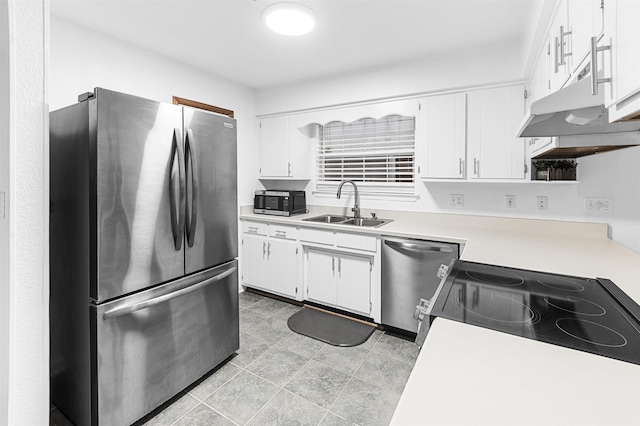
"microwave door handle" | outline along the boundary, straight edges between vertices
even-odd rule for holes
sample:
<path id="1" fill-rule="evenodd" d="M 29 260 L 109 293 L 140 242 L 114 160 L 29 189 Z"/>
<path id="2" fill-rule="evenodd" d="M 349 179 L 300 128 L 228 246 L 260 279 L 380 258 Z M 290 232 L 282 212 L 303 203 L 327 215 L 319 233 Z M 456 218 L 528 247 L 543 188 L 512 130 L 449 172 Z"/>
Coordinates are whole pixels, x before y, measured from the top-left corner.
<path id="1" fill-rule="evenodd" d="M 191 184 L 191 206 L 189 209 L 189 202 L 186 203 L 186 221 L 187 243 L 189 247 L 193 247 L 197 223 L 197 216 L 199 196 L 199 191 L 197 167 L 197 161 L 193 133 L 191 129 L 187 129 L 185 140 L 185 155 L 189 168 L 189 177 Z"/>
<path id="2" fill-rule="evenodd" d="M 184 176 L 185 172 L 180 129 L 175 128 L 173 132 L 171 156 L 169 171 L 169 191 L 170 195 L 169 199 L 171 223 L 172 234 L 173 238 L 175 251 L 180 251 L 182 246 L 184 223 L 185 193 L 185 181 Z M 176 161 L 176 155 L 177 157 L 178 174 L 177 178 L 178 182 L 176 188 L 176 177 L 173 171 Z M 178 192 L 178 201 L 176 201 L 176 189 Z"/>
<path id="3" fill-rule="evenodd" d="M 103 319 L 107 320 L 116 318 L 133 313 L 137 311 L 157 305 L 172 300 L 176 298 L 199 290 L 213 283 L 221 280 L 231 275 L 237 271 L 237 267 L 235 266 L 217 275 L 204 280 L 200 282 L 173 292 L 156 297 L 140 302 L 126 305 L 114 308 L 107 311 L 103 314 Z"/>

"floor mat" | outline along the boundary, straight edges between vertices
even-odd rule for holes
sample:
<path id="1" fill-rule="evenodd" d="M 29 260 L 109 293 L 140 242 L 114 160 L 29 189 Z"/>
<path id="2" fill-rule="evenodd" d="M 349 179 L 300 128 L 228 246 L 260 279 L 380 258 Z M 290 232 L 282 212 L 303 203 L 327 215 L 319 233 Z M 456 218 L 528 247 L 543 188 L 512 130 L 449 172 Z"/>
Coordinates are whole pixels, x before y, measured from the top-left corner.
<path id="1" fill-rule="evenodd" d="M 376 328 L 362 322 L 326 312 L 305 306 L 288 319 L 288 325 L 291 330 L 295 332 L 324 342 L 332 345 L 346 347 L 359 345 L 367 341 Z"/>

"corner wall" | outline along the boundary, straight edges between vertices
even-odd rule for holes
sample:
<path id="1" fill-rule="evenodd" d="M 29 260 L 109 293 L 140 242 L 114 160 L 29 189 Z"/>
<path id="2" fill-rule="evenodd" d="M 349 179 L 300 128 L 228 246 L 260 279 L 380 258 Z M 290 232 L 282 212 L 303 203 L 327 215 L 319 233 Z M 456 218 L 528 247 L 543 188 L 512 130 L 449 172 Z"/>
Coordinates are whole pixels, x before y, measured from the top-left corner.
<path id="1" fill-rule="evenodd" d="M 5 194 L 4 214 L 0 213 L 0 425 L 43 425 L 49 423 L 49 352 L 48 307 L 49 298 L 48 263 L 48 79 L 49 0 L 9 0 L 0 2 L 0 191 Z"/>
<path id="2" fill-rule="evenodd" d="M 258 170 L 258 158 L 254 154 L 258 148 L 258 131 L 253 90 L 246 87 L 176 61 L 52 16 L 51 21 L 51 111 L 76 103 L 79 94 L 91 91 L 97 86 L 168 103 L 172 103 L 172 95 L 222 107 L 233 110 L 237 119 L 238 157 L 244 160 L 238 163 L 238 199 L 240 206 L 254 202 L 252 197 Z"/>

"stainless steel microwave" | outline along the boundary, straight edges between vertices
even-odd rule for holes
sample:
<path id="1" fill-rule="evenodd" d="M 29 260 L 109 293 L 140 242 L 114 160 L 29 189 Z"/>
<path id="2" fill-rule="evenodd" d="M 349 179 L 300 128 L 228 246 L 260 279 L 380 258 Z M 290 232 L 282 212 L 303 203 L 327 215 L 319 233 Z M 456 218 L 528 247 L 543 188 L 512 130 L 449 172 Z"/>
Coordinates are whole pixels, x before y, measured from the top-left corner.
<path id="1" fill-rule="evenodd" d="M 255 191 L 254 202 L 254 213 L 275 215 L 282 216 L 290 216 L 292 215 L 306 213 L 306 195 L 305 191 L 290 191 L 268 190 Z"/>

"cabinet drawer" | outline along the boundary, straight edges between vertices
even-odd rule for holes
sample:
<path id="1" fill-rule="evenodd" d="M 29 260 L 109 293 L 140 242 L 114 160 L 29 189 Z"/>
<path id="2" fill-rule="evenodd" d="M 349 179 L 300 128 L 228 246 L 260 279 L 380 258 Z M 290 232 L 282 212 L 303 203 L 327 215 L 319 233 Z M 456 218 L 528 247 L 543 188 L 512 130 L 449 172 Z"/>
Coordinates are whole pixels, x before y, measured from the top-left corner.
<path id="1" fill-rule="evenodd" d="M 267 235 L 268 224 L 260 222 L 253 222 L 243 221 L 243 231 L 244 233 L 260 235 Z"/>
<path id="2" fill-rule="evenodd" d="M 308 228 L 301 228 L 299 235 L 300 240 L 313 243 L 330 245 L 334 245 L 334 233 L 331 231 L 326 231 Z"/>
<path id="3" fill-rule="evenodd" d="M 293 226 L 279 225 L 269 224 L 269 236 L 277 238 L 287 239 L 294 240 L 297 238 L 297 229 Z"/>
<path id="4" fill-rule="evenodd" d="M 336 233 L 335 238 L 336 246 L 346 248 L 358 249 L 362 250 L 371 251 L 375 252 L 377 247 L 376 240 L 376 236 L 345 233 Z"/>

